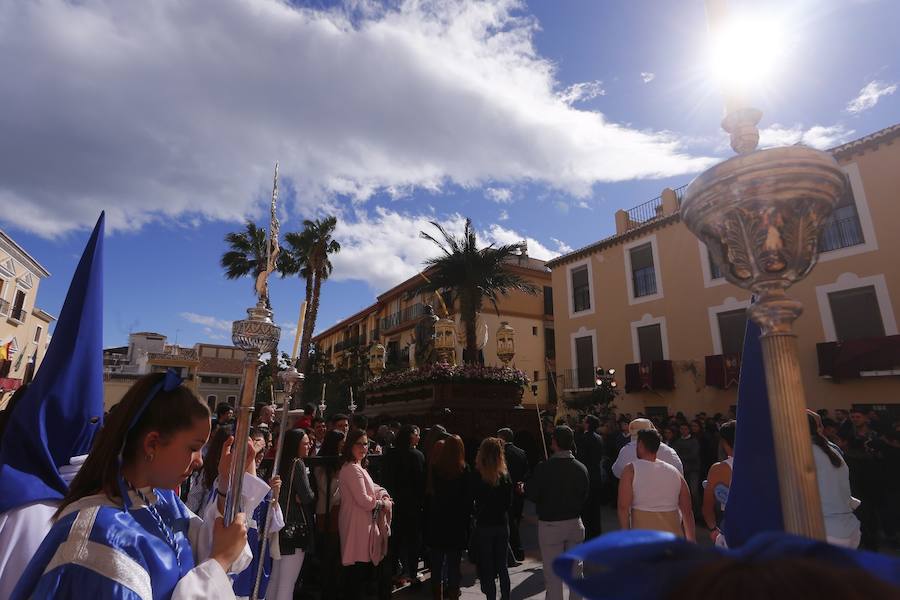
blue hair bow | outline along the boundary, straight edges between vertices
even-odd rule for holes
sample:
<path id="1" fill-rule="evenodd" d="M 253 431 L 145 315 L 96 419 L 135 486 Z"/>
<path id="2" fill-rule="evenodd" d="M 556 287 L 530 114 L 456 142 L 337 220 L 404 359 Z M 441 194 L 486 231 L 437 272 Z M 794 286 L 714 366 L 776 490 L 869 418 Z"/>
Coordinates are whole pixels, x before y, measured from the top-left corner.
<path id="1" fill-rule="evenodd" d="M 170 392 L 179 387 L 183 381 L 182 377 L 174 369 L 168 368 L 163 379 L 153 386 L 140 407 L 132 419 L 123 437 L 123 440 L 117 457 L 118 467 L 118 480 L 120 491 L 123 501 L 123 508 L 126 512 L 130 507 L 131 503 L 127 485 L 122 474 L 122 469 L 124 461 L 123 454 L 129 435 L 145 412 L 151 402 L 161 391 Z"/>

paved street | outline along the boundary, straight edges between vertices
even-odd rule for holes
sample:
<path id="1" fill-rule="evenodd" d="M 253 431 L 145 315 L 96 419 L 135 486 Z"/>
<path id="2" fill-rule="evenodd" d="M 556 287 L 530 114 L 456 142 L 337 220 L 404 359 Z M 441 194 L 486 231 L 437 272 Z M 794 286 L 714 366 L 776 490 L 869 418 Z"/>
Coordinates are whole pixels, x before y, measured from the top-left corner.
<path id="1" fill-rule="evenodd" d="M 510 575 L 512 587 L 511 600 L 544 599 L 544 584 L 542 564 L 537 541 L 537 521 L 531 504 L 526 502 L 526 513 L 522 525 L 522 535 L 526 553 L 526 559 L 520 566 L 510 569 Z M 475 567 L 464 559 L 462 570 L 462 599 L 484 598 L 476 578 Z M 399 598 L 431 598 L 430 583 L 426 581 L 417 589 L 407 589 L 394 594 Z M 618 528 L 616 512 L 608 507 L 604 512 L 603 526 L 605 531 L 611 531 Z M 703 539 L 707 539 L 703 528 Z"/>

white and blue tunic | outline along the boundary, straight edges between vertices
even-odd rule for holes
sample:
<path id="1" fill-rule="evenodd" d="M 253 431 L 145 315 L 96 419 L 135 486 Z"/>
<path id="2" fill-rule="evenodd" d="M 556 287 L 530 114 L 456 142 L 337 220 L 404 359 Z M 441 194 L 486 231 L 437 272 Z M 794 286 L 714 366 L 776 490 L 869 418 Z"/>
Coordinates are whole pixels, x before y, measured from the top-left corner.
<path id="1" fill-rule="evenodd" d="M 132 507 L 127 511 L 103 494 L 85 497 L 67 507 L 53 526 L 23 574 L 11 598 L 15 600 L 52 598 L 65 599 L 181 600 L 198 598 L 233 598 L 231 579 L 215 559 L 205 560 L 211 552 L 213 523 L 217 515 L 216 503 L 210 503 L 204 511 L 204 521 L 192 513 L 172 491 L 147 489 L 143 492 L 169 530 L 172 539 L 168 540 L 152 513 L 136 494 L 131 493 Z M 245 474 L 243 506 L 257 506 L 269 487 L 257 478 Z M 231 565 L 231 572 L 240 572 L 248 566 L 252 558 L 251 550 L 246 545 L 240 558 Z"/>

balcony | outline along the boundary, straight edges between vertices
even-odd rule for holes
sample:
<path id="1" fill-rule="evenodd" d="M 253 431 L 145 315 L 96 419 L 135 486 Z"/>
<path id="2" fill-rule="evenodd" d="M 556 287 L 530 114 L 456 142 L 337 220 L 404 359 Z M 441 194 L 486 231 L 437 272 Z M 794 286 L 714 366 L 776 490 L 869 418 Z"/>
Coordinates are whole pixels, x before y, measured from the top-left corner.
<path id="1" fill-rule="evenodd" d="M 738 385 L 740 376 L 741 358 L 741 354 L 725 354 L 705 356 L 705 382 L 706 386 L 722 389 L 727 389 L 734 385 Z"/>
<path id="2" fill-rule="evenodd" d="M 338 352 L 360 346 L 366 344 L 366 337 L 363 333 L 363 335 L 349 337 L 336 343 L 334 347 L 334 352 Z"/>
<path id="3" fill-rule="evenodd" d="M 594 388 L 596 384 L 595 376 L 597 367 L 593 366 L 590 367 L 584 367 L 573 369 L 566 369 L 563 374 L 564 379 L 563 384 L 563 389 L 568 390 L 589 390 Z"/>
<path id="4" fill-rule="evenodd" d="M 633 274 L 634 297 L 636 298 L 653 295 L 657 293 L 655 270 L 653 266 L 635 270 Z"/>
<path id="5" fill-rule="evenodd" d="M 887 336 L 817 344 L 817 353 L 820 376 L 830 378 L 837 383 L 842 379 L 878 376 L 900 375 L 900 335 Z"/>
<path id="6" fill-rule="evenodd" d="M 14 321 L 20 324 L 24 323 L 27 317 L 27 313 L 24 308 L 20 307 L 13 307 L 8 316 L 9 320 Z"/>
<path id="7" fill-rule="evenodd" d="M 675 389 L 673 365 L 671 360 L 625 364 L 625 393 L 632 393 L 644 391 L 671 390 Z"/>
<path id="8" fill-rule="evenodd" d="M 850 207 L 852 211 L 846 211 L 844 207 L 836 210 L 833 216 L 825 225 L 820 235 L 820 252 L 826 252 L 862 244 L 865 242 L 858 216 L 854 207 Z"/>
<path id="9" fill-rule="evenodd" d="M 626 211 L 626 225 L 625 230 L 629 230 L 634 229 L 665 215 L 663 199 L 662 195 L 636 206 Z M 675 194 L 676 207 L 680 207 L 687 185 L 687 183 L 673 190 Z M 621 231 L 617 233 L 622 233 L 625 231 Z"/>
<path id="10" fill-rule="evenodd" d="M 407 307 L 379 320 L 379 331 L 382 332 L 398 327 L 402 325 L 416 320 L 425 314 L 423 303 L 418 303 Z"/>

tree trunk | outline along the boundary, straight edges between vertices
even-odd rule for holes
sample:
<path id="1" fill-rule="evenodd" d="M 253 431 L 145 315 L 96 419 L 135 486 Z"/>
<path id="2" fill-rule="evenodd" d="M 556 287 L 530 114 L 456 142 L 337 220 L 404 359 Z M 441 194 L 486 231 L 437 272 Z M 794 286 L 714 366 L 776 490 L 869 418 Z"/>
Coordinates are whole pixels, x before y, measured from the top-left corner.
<path id="1" fill-rule="evenodd" d="M 306 378 L 310 375 L 307 372 L 309 361 L 309 353 L 311 345 L 311 340 L 313 328 L 311 326 L 311 319 L 310 315 L 312 306 L 313 286 L 313 278 L 311 273 L 305 280 L 305 294 L 306 306 L 304 314 L 303 329 L 301 333 L 301 341 L 298 358 L 300 362 L 300 370 Z"/>
<path id="2" fill-rule="evenodd" d="M 317 316 L 322 280 L 322 273 L 318 268 L 314 274 L 313 290 L 311 303 L 309 305 L 307 321 L 307 325 L 310 336 L 314 329 L 315 323 Z M 308 353 L 304 358 L 303 371 L 306 377 L 309 365 L 309 357 Z"/>

